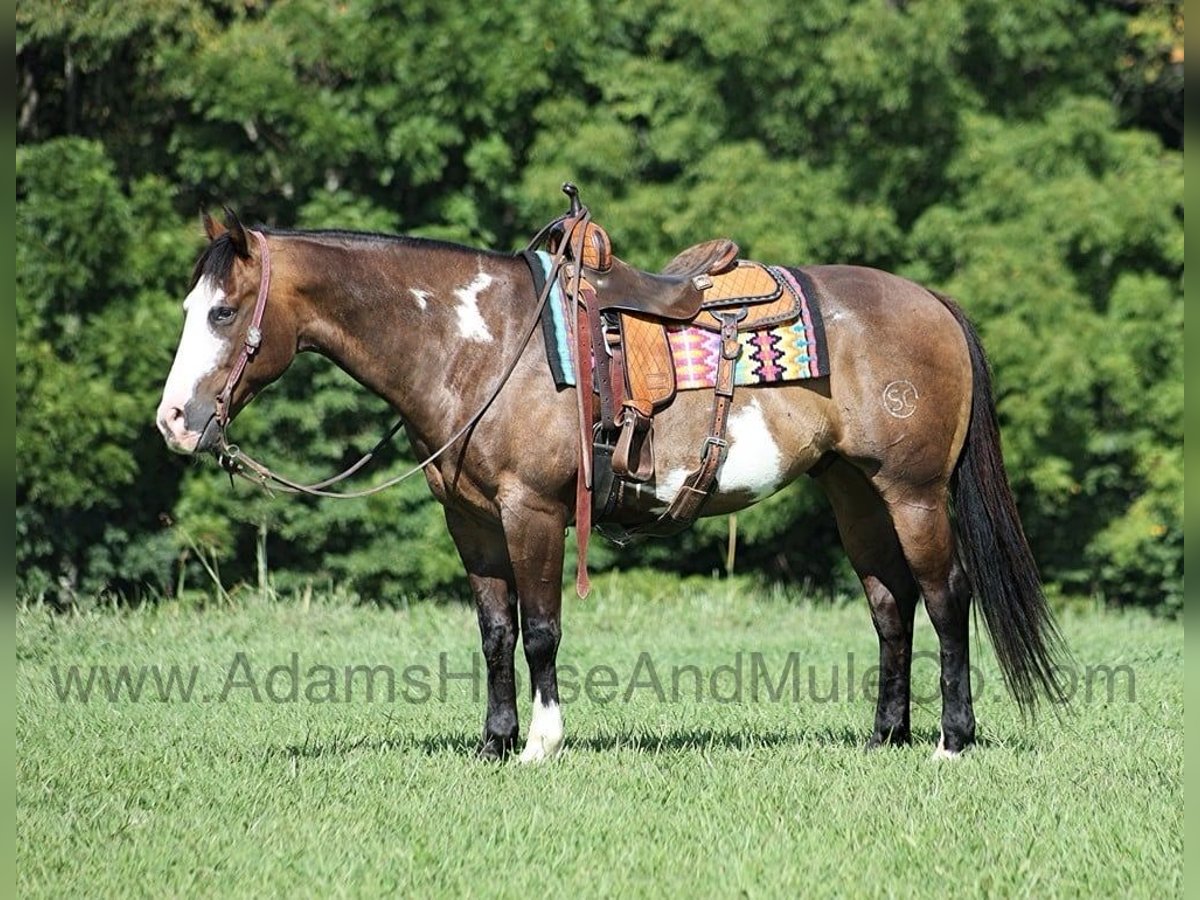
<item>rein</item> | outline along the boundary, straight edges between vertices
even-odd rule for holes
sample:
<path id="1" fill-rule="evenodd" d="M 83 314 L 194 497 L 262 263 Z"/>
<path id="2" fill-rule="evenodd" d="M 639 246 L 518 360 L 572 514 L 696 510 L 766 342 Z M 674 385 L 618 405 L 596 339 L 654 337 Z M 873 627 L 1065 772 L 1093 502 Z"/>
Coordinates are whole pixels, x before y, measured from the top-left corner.
<path id="1" fill-rule="evenodd" d="M 269 250 L 265 236 L 260 231 L 250 230 L 259 250 L 261 271 L 260 283 L 252 318 L 242 349 L 217 400 L 215 417 L 219 432 L 218 460 L 225 471 L 270 490 L 274 488 L 283 492 L 336 499 L 362 498 L 386 490 L 421 472 L 475 427 L 496 399 L 514 371 L 537 327 L 564 261 L 570 252 L 581 253 L 585 231 L 591 217 L 589 209 L 573 203 L 571 211 L 555 219 L 542 228 L 527 245 L 527 250 L 537 247 L 555 227 L 562 226 L 563 236 L 551 258 L 551 266 L 520 344 L 482 405 L 444 444 L 410 469 L 379 484 L 357 491 L 331 491 L 327 489 L 356 473 L 390 442 L 403 425 L 403 419 L 398 419 L 373 448 L 345 470 L 319 482 L 304 484 L 281 475 L 249 456 L 227 438 L 227 430 L 231 420 L 232 395 L 247 366 L 262 344 L 261 326 L 270 287 L 271 268 Z"/>

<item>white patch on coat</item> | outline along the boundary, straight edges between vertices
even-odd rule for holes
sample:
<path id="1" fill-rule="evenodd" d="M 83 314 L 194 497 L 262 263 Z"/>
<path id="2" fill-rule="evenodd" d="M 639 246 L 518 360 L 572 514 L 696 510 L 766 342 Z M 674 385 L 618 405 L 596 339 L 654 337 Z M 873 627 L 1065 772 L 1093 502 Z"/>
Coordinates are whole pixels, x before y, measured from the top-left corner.
<path id="1" fill-rule="evenodd" d="M 531 722 L 526 745 L 520 757 L 521 763 L 535 763 L 547 761 L 554 758 L 561 750 L 564 734 L 560 705 L 555 702 L 543 704 L 539 689 L 535 694 Z"/>
<path id="2" fill-rule="evenodd" d="M 685 469 L 670 470 L 661 480 L 656 480 L 654 491 L 655 498 L 666 506 L 672 502 L 690 472 Z"/>
<path id="3" fill-rule="evenodd" d="M 491 275 L 481 272 L 470 283 L 454 292 L 459 301 L 457 312 L 460 332 L 464 339 L 482 342 L 491 342 L 493 338 L 479 309 L 478 303 L 480 295 L 493 281 Z"/>
<path id="4" fill-rule="evenodd" d="M 421 310 L 426 310 L 430 292 L 419 288 L 410 288 L 409 290 L 414 299 Z"/>
<path id="5" fill-rule="evenodd" d="M 749 404 L 733 413 L 729 418 L 728 433 L 730 444 L 726 459 L 718 474 L 718 489 L 719 493 L 746 492 L 760 499 L 770 495 L 778 489 L 783 479 L 782 453 L 773 438 L 758 400 L 753 398 Z"/>
<path id="6" fill-rule="evenodd" d="M 193 397 L 198 383 L 218 367 L 228 347 L 226 339 L 218 335 L 209 323 L 209 311 L 225 301 L 224 291 L 210 279 L 206 277 L 200 280 L 184 302 L 185 322 L 176 355 L 165 385 L 160 409 L 171 407 L 183 409 Z"/>

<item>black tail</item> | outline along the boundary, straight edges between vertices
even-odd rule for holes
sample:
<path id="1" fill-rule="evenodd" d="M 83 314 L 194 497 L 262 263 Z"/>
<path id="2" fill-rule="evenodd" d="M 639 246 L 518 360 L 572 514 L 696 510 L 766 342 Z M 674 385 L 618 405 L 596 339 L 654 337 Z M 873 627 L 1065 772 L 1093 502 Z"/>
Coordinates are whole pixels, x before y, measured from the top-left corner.
<path id="1" fill-rule="evenodd" d="M 1066 701 L 1059 665 L 1069 654 L 1045 598 L 1038 570 L 1021 524 L 1004 465 L 988 363 L 977 332 L 958 304 L 946 296 L 935 294 L 954 316 L 965 334 L 969 349 L 973 379 L 972 407 L 966 439 L 951 482 L 960 555 L 995 649 L 1008 688 L 1024 711 L 1035 709 L 1040 692 L 1059 704 Z"/>

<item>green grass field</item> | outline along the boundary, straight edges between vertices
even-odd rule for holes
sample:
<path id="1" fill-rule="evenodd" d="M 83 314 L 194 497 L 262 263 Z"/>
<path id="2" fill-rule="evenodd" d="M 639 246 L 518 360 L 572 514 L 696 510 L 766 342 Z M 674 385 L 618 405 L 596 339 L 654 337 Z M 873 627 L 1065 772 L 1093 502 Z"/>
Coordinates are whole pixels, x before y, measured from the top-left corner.
<path id="1" fill-rule="evenodd" d="M 986 637 L 974 640 L 981 746 L 955 762 L 930 759 L 937 732 L 936 665 L 923 655 L 915 665 L 914 747 L 863 753 L 873 706 L 863 690 L 877 651 L 864 600 L 833 606 L 711 582 L 681 584 L 618 576 L 601 580 L 589 601 L 566 599 L 561 660 L 565 705 L 568 749 L 555 763 L 538 768 L 480 763 L 470 756 L 482 719 L 482 678 L 442 681 L 438 672 L 470 673 L 479 646 L 473 611 L 466 606 L 425 604 L 394 612 L 328 600 L 308 604 L 237 597 L 228 605 L 199 610 L 177 602 L 141 610 L 62 616 L 32 607 L 17 612 L 17 892 L 22 896 L 234 894 L 247 896 L 372 894 L 541 896 L 688 895 L 1158 895 L 1183 893 L 1183 625 L 1139 614 L 1076 610 L 1062 621 L 1080 666 L 1106 665 L 1115 671 L 1112 698 L 1100 671 L 1088 697 L 1082 676 L 1071 713 L 1024 723 L 1003 689 Z M 98 674 L 90 700 L 59 699 L 72 665 L 84 683 L 92 666 L 125 666 L 196 672 L 191 700 L 163 699 L 148 673 L 140 699 L 108 700 Z M 391 666 L 397 683 L 391 699 L 380 671 L 369 700 L 365 672 L 352 673 L 348 699 L 345 668 Z M 799 689 L 771 697 L 790 658 Z M 937 646 L 921 611 L 917 650 Z M 739 652 L 742 701 L 720 702 L 736 694 Z M 293 652 L 299 677 L 291 700 Z"/>

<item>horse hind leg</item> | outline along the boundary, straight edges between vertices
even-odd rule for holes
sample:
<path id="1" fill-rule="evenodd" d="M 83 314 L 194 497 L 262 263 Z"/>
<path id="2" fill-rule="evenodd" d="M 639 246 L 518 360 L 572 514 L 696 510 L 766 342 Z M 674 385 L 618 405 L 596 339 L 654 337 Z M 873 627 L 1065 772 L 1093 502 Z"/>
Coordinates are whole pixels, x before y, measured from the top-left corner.
<path id="1" fill-rule="evenodd" d="M 970 678 L 969 631 L 970 587 L 957 557 L 954 531 L 949 512 L 946 491 L 942 488 L 899 497 L 889 496 L 886 500 L 905 557 L 925 600 L 926 608 L 939 639 L 940 651 L 940 682 L 942 701 L 941 732 L 934 758 L 954 758 L 975 742 L 975 725 Z"/>
<path id="2" fill-rule="evenodd" d="M 907 744 L 910 740 L 910 690 L 913 624 L 919 589 L 908 567 L 889 512 L 877 492 L 858 469 L 839 457 L 817 479 L 831 501 L 844 548 L 864 588 L 879 641 L 879 681 L 874 728 L 867 745 L 868 749 L 884 745 Z"/>

